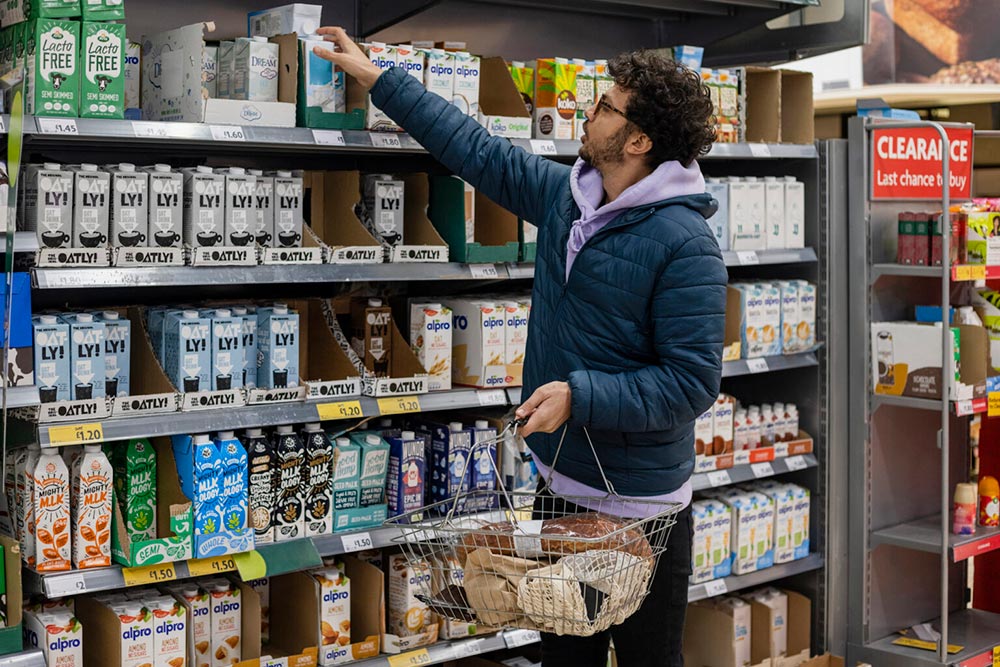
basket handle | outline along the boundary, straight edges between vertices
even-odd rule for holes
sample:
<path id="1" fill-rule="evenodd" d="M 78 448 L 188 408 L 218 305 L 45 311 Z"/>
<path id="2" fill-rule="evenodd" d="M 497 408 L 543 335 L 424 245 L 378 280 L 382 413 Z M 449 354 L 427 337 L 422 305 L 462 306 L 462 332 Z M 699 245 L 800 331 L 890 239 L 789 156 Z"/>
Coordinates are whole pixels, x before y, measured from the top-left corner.
<path id="1" fill-rule="evenodd" d="M 587 428 L 582 427 L 591 451 L 604 484 L 608 497 L 614 496 L 618 497 L 616 490 L 606 475 Z M 550 474 L 541 491 L 543 492 L 547 491 L 552 492 L 551 483 L 553 477 L 556 471 L 556 467 L 568 430 L 568 423 L 563 428 L 555 454 L 550 469 Z M 523 426 L 522 422 L 526 423 L 527 417 L 523 420 L 518 420 L 514 422 L 514 428 L 515 434 L 518 427 Z"/>

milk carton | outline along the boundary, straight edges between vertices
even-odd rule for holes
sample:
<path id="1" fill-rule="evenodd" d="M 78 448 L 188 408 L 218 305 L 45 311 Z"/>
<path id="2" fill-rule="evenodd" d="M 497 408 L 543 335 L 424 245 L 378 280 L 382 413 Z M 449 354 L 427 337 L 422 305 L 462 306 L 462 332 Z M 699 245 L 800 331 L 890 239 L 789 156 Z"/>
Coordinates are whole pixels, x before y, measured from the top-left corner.
<path id="1" fill-rule="evenodd" d="M 275 541 L 283 541 L 303 536 L 305 529 L 304 514 L 305 488 L 302 475 L 306 460 L 304 444 L 301 439 L 290 426 L 279 426 L 275 435 L 276 495 L 273 518 Z"/>
<path id="2" fill-rule="evenodd" d="M 728 250 L 730 246 L 730 219 L 729 196 L 729 183 L 720 178 L 706 178 L 706 192 L 714 197 L 718 205 L 718 209 L 707 221 L 718 243 L 721 250 Z"/>
<path id="3" fill-rule="evenodd" d="M 583 125 L 586 120 L 586 111 L 596 103 L 596 81 L 595 62 L 582 59 L 574 59 L 573 63 L 577 68 L 576 123 L 574 130 L 577 139 L 584 134 Z"/>
<path id="4" fill-rule="evenodd" d="M 764 309 L 764 291 L 760 284 L 737 284 L 733 286 L 740 291 L 741 301 L 741 341 L 742 357 L 747 358 L 765 356 L 768 346 L 764 334 L 764 329 L 768 324 Z"/>
<path id="5" fill-rule="evenodd" d="M 473 432 L 473 446 L 471 451 L 470 472 L 470 488 L 474 491 L 494 491 L 497 487 L 497 431 L 485 420 L 477 420 L 474 425 Z M 492 494 L 484 494 L 475 499 L 475 511 L 481 511 L 496 508 L 496 496 Z"/>
<path id="6" fill-rule="evenodd" d="M 764 324 L 761 334 L 762 342 L 764 346 L 763 356 L 776 356 L 782 354 L 782 340 L 783 334 L 782 319 L 782 292 L 778 286 L 768 283 L 760 284 L 763 301 L 763 320 Z"/>
<path id="7" fill-rule="evenodd" d="M 149 183 L 148 216 L 149 246 L 154 247 L 178 247 L 182 245 L 184 229 L 184 211 L 183 207 L 184 175 L 178 172 L 173 172 L 170 166 L 165 164 L 156 164 L 150 167 L 144 167 L 143 171 L 148 173 Z"/>
<path id="8" fill-rule="evenodd" d="M 729 507 L 723 502 L 712 499 L 694 501 L 691 506 L 694 535 L 692 545 L 692 571 L 691 582 L 695 584 L 727 576 L 731 573 L 730 556 L 730 547 L 731 513 Z"/>
<path id="9" fill-rule="evenodd" d="M 286 306 L 277 304 L 273 307 L 260 309 L 257 314 L 258 324 L 257 336 L 260 364 L 257 376 L 257 386 L 264 388 L 278 388 L 297 387 L 299 383 L 299 315 Z"/>
<path id="10" fill-rule="evenodd" d="M 788 354 L 798 351 L 798 340 L 796 332 L 797 325 L 800 320 L 799 308 L 798 285 L 795 281 L 777 281 L 775 284 L 781 292 L 781 319 L 782 325 L 781 332 L 782 354 Z"/>
<path id="11" fill-rule="evenodd" d="M 126 105 L 125 90 L 125 59 L 127 43 L 124 24 L 83 22 L 82 27 L 81 43 L 82 74 L 80 96 L 80 116 L 84 118 L 102 118 L 123 119 Z"/>
<path id="12" fill-rule="evenodd" d="M 110 187 L 110 174 L 99 169 L 97 165 L 84 163 L 73 169 L 75 173 L 75 184 L 73 202 L 73 235 L 72 246 L 79 248 L 93 248 L 106 245 L 109 237 L 109 229 L 111 194 Z"/>
<path id="13" fill-rule="evenodd" d="M 785 192 L 785 210 L 786 248 L 804 248 L 805 201 L 804 183 L 798 181 L 792 176 L 786 176 L 784 180 Z"/>
<path id="14" fill-rule="evenodd" d="M 246 388 L 256 388 L 258 368 L 257 321 L 256 313 L 245 307 L 236 306 L 231 309 L 235 316 L 243 318 L 243 325 L 242 346 L 244 350 L 245 364 L 243 370 L 243 383 Z"/>
<path id="15" fill-rule="evenodd" d="M 805 281 L 797 280 L 799 300 L 799 321 L 796 327 L 796 334 L 798 338 L 798 347 L 803 350 L 812 348 L 815 344 L 816 300 L 816 286 Z"/>
<path id="16" fill-rule="evenodd" d="M 72 400 L 85 400 L 105 397 L 105 346 L 106 328 L 103 322 L 96 321 L 92 314 L 67 315 L 63 318 L 70 324 L 71 348 L 71 365 L 72 369 L 71 396 Z"/>
<path id="17" fill-rule="evenodd" d="M 213 580 L 214 581 L 208 588 L 211 599 L 211 647 L 212 667 L 227 667 L 242 660 L 241 639 L 241 591 L 225 579 Z"/>
<path id="18" fill-rule="evenodd" d="M 720 394 L 713 406 L 712 411 L 713 449 L 711 453 L 715 455 L 733 452 L 734 428 L 734 399 L 730 396 Z"/>
<path id="19" fill-rule="evenodd" d="M 269 579 L 263 578 L 245 582 L 259 596 L 259 600 L 261 613 L 261 628 L 260 633 L 262 645 L 270 642 L 269 624 L 270 625 L 269 607 L 270 599 L 270 590 Z"/>
<path id="20" fill-rule="evenodd" d="M 226 538 L 222 531 L 226 502 L 223 487 L 225 470 L 222 455 L 217 446 L 205 433 L 192 436 L 173 436 L 172 445 L 181 487 L 187 497 L 192 499 L 194 526 L 194 556 L 203 557 L 226 553 Z"/>
<path id="21" fill-rule="evenodd" d="M 366 369 L 378 377 L 388 377 L 392 366 L 392 318 L 391 309 L 380 300 L 372 298 L 365 301 L 352 301 L 351 308 L 352 335 L 351 342 L 352 348 L 363 361 Z"/>
<path id="22" fill-rule="evenodd" d="M 390 516 L 397 516 L 415 511 L 424 505 L 424 485 L 426 468 L 424 446 L 424 439 L 416 437 L 414 431 L 403 431 L 400 436 L 388 438 L 389 447 L 388 482 L 387 497 Z"/>
<path id="23" fill-rule="evenodd" d="M 142 598 L 151 616 L 153 630 L 155 665 L 167 667 L 184 664 L 187 654 L 187 634 L 188 616 L 186 607 L 172 597 L 155 595 Z"/>
<path id="24" fill-rule="evenodd" d="M 148 235 L 148 205 L 149 175 L 136 169 L 135 165 L 130 163 L 122 163 L 110 167 L 112 192 L 110 233 L 112 245 L 130 247 L 147 245 Z"/>
<path id="25" fill-rule="evenodd" d="M 410 302 L 410 342 L 412 350 L 429 376 L 428 385 L 430 391 L 450 390 L 452 383 L 452 311 L 440 303 Z"/>
<path id="26" fill-rule="evenodd" d="M 38 612 L 25 610 L 23 614 L 25 648 L 36 648 L 42 651 L 44 664 L 54 667 L 83 667 L 83 628 L 79 621 L 68 612 Z"/>
<path id="27" fill-rule="evenodd" d="M 756 571 L 773 565 L 773 531 L 774 509 L 773 501 L 762 493 L 728 490 L 722 498 L 731 508 L 733 525 L 731 532 L 733 569 L 733 574 L 741 575 Z"/>
<path id="28" fill-rule="evenodd" d="M 107 397 L 126 396 L 130 395 L 130 385 L 131 369 L 130 358 L 131 322 L 127 319 L 122 319 L 118 311 L 105 311 L 99 314 L 100 320 L 105 324 L 105 389 Z"/>
<path id="29" fill-rule="evenodd" d="M 83 454 L 77 458 L 72 469 L 72 492 L 71 507 L 73 534 L 73 564 L 76 569 L 110 566 L 111 562 L 111 529 L 113 505 L 113 474 L 111 464 L 101 449 L 100 445 L 86 445 Z"/>
<path id="30" fill-rule="evenodd" d="M 537 59 L 536 74 L 534 129 L 535 136 L 542 139 L 560 139 L 569 140 L 574 138 L 577 106 L 576 101 L 577 92 L 576 85 L 576 66 L 564 58 Z"/>
<path id="31" fill-rule="evenodd" d="M 810 490 L 790 483 L 789 487 L 794 501 L 792 519 L 791 541 L 795 560 L 805 558 L 809 555 L 810 547 Z"/>
<path id="32" fill-rule="evenodd" d="M 515 301 L 508 301 L 501 304 L 505 312 L 505 361 L 509 364 L 523 364 L 526 351 L 529 309 L 526 304 Z"/>
<path id="33" fill-rule="evenodd" d="M 785 219 L 785 185 L 775 177 L 764 177 L 765 201 L 765 248 L 770 249 L 782 249 L 786 247 Z"/>
<path id="34" fill-rule="evenodd" d="M 350 616 L 351 606 L 351 594 L 350 581 L 341 569 L 331 568 L 317 571 L 313 574 L 320 594 L 320 631 L 316 641 L 320 648 L 320 665 L 334 664 L 327 658 L 328 652 L 322 647 L 345 647 L 351 644 L 351 620 Z"/>
<path id="35" fill-rule="evenodd" d="M 80 0 L 82 12 L 82 17 L 84 21 L 117 21 L 125 19 L 124 0 Z M 67 0 L 62 0 L 65 5 Z"/>
<path id="36" fill-rule="evenodd" d="M 279 35 L 294 33 L 301 35 L 312 35 L 322 24 L 321 19 L 322 5 L 314 4 L 294 3 L 270 9 L 250 12 L 248 16 L 248 34 L 255 36 L 273 37 Z"/>
<path id="37" fill-rule="evenodd" d="M 175 387 L 184 392 L 210 391 L 212 387 L 211 324 L 211 319 L 199 315 L 197 311 L 173 311 L 168 314 L 164 324 L 164 358 L 165 370 Z"/>
<path id="38" fill-rule="evenodd" d="M 404 242 L 404 182 L 387 175 L 369 174 L 364 176 L 363 187 L 364 214 L 362 220 L 369 232 L 387 246 L 394 246 Z"/>
<path id="39" fill-rule="evenodd" d="M 71 569 L 71 548 L 69 472 L 57 449 L 52 447 L 41 448 L 40 456 L 34 470 L 34 496 L 33 501 L 35 570 L 39 572 L 51 572 Z"/>
<path id="40" fill-rule="evenodd" d="M 448 424 L 429 424 L 432 439 L 429 466 L 429 476 L 431 488 L 430 497 L 434 503 L 451 499 L 457 494 L 467 492 L 471 484 L 471 475 L 467 469 L 471 455 L 473 432 L 464 428 L 461 422 L 452 422 Z"/>
<path id="41" fill-rule="evenodd" d="M 463 299 L 445 302 L 453 310 L 453 353 L 455 358 L 464 358 L 467 366 L 460 369 L 456 364 L 453 369 L 453 378 L 457 381 L 467 381 L 466 377 L 478 378 L 477 386 L 504 386 L 506 371 L 504 367 L 506 356 L 505 312 L 496 302 L 480 301 L 472 301 Z"/>
<path id="42" fill-rule="evenodd" d="M 324 535 L 333 532 L 333 486 L 331 482 L 331 471 L 334 457 L 333 448 L 327 436 L 319 423 L 306 424 L 301 436 L 305 451 L 305 459 L 303 481 L 306 490 L 304 498 L 304 523 L 306 536 Z"/>
<path id="43" fill-rule="evenodd" d="M 14 470 L 16 482 L 15 492 L 17 507 L 15 515 L 15 522 L 22 546 L 22 560 L 30 567 L 34 568 L 36 563 L 35 534 L 35 470 L 41 455 L 41 447 L 34 443 L 21 450 L 15 461 L 15 466 Z"/>
<path id="44" fill-rule="evenodd" d="M 232 431 L 225 431 L 219 433 L 213 440 L 220 453 L 223 469 L 223 476 L 221 496 L 223 508 L 220 532 L 227 540 L 227 550 L 236 551 L 235 545 L 246 544 L 245 536 L 252 531 L 248 522 L 248 456 L 243 446 Z"/>
<path id="45" fill-rule="evenodd" d="M 217 57 L 217 67 L 216 94 L 219 99 L 232 99 L 234 90 L 235 46 L 235 41 L 221 41 L 218 48 Z"/>
<path id="46" fill-rule="evenodd" d="M 156 454 L 148 440 L 140 438 L 132 439 L 126 444 L 120 444 L 113 450 L 111 460 L 114 472 L 115 496 L 125 523 L 125 529 L 132 542 L 151 540 L 157 537 L 156 523 L 157 503 L 157 477 Z"/>
<path id="47" fill-rule="evenodd" d="M 769 497 L 773 503 L 774 509 L 774 526 L 772 534 L 775 563 L 786 563 L 795 559 L 793 541 L 792 537 L 796 527 L 794 519 L 795 501 L 793 490 L 787 485 L 773 483 L 771 484 L 761 484 L 755 487 L 760 493 Z"/>
<path id="48" fill-rule="evenodd" d="M 425 59 L 423 53 L 419 51 L 410 45 L 401 45 L 396 47 L 397 59 L 397 66 L 401 68 L 416 79 L 423 85 L 425 82 Z M 478 98 L 478 87 L 477 89 L 477 100 Z"/>
<path id="49" fill-rule="evenodd" d="M 367 53 L 370 60 L 375 66 L 384 71 L 397 66 L 396 48 L 376 41 L 367 46 Z M 399 130 L 398 125 L 373 104 L 369 95 L 367 100 L 366 113 L 366 128 L 374 131 Z"/>
<path id="50" fill-rule="evenodd" d="M 246 430 L 243 445 L 248 457 L 248 488 L 249 520 L 254 532 L 256 545 L 274 542 L 273 519 L 277 470 L 273 442 L 258 428 Z"/>
<path id="51" fill-rule="evenodd" d="M 454 95 L 455 59 L 452 54 L 441 49 L 431 49 L 423 52 L 426 59 L 425 85 L 428 91 L 436 93 L 447 101 L 452 101 Z"/>
<path id="52" fill-rule="evenodd" d="M 239 246 L 249 245 L 253 241 L 252 226 L 257 221 L 254 209 L 254 198 L 256 191 L 256 178 L 241 167 L 231 167 L 224 170 L 225 182 L 224 223 L 224 245 Z"/>
<path id="53" fill-rule="evenodd" d="M 369 432 L 365 433 L 352 433 L 351 440 L 361 447 L 361 467 L 359 479 L 360 496 L 359 500 L 362 507 L 385 504 L 385 492 L 389 458 L 389 445 L 376 434 Z"/>
<path id="54" fill-rule="evenodd" d="M 218 69 L 219 47 L 206 45 L 203 51 L 202 64 L 203 86 L 209 98 L 216 98 L 218 95 Z"/>
<path id="55" fill-rule="evenodd" d="M 183 220 L 184 242 L 192 246 L 209 246 L 222 245 L 225 226 L 225 175 L 216 174 L 211 167 L 199 166 L 192 169 L 184 169 L 184 216 Z"/>
<path id="56" fill-rule="evenodd" d="M 27 165 L 24 192 L 25 203 L 24 210 L 26 231 L 35 231 L 40 248 L 62 248 L 69 247 L 72 239 L 73 215 L 74 173 L 56 163 Z"/>
<path id="57" fill-rule="evenodd" d="M 187 628 L 187 636 L 186 641 L 193 656 L 192 667 L 211 667 L 211 596 L 194 582 L 176 582 L 165 587 L 186 610 Z"/>
<path id="58" fill-rule="evenodd" d="M 278 171 L 273 173 L 274 183 L 274 225 L 276 238 L 274 245 L 280 247 L 300 247 L 303 236 L 303 224 L 304 190 L 302 177 L 290 171 Z"/>
<path id="59" fill-rule="evenodd" d="M 128 117 L 134 119 L 141 118 L 141 44 L 128 40 L 126 47 L 124 79 L 124 90 L 126 113 Z"/>
<path id="60" fill-rule="evenodd" d="M 431 596 L 432 567 L 425 561 L 408 561 L 406 556 L 399 554 L 389 555 L 388 566 L 388 591 L 389 603 L 387 631 L 402 637 L 417 635 L 424 631 L 425 627 L 431 624 L 433 617 L 429 608 L 415 596 Z"/>
<path id="61" fill-rule="evenodd" d="M 698 456 L 714 454 L 714 444 L 713 439 L 714 435 L 713 424 L 713 409 L 709 409 L 698 417 L 695 422 L 695 451 Z"/>
<path id="62" fill-rule="evenodd" d="M 257 102 L 277 102 L 278 92 L 278 71 L 279 49 L 278 44 L 269 42 L 267 37 L 257 36 L 236 39 L 234 50 L 234 72 L 237 83 L 232 98 Z"/>
<path id="63" fill-rule="evenodd" d="M 255 185 L 253 197 L 253 221 L 250 232 L 258 246 L 272 247 L 275 237 L 274 177 L 270 176 L 264 176 L 263 171 L 251 169 L 247 172 L 255 178 Z"/>
<path id="64" fill-rule="evenodd" d="M 46 403 L 71 400 L 71 350 L 70 325 L 55 316 L 40 315 L 33 318 L 33 342 L 35 375 L 41 402 Z"/>
<path id="65" fill-rule="evenodd" d="M 25 112 L 32 115 L 49 116 L 77 117 L 80 104 L 80 68 L 78 61 L 80 22 L 46 18 L 39 18 L 29 22 L 26 34 L 27 53 L 26 62 L 26 99 Z"/>
<path id="66" fill-rule="evenodd" d="M 751 592 L 745 597 L 749 600 L 768 607 L 771 611 L 770 615 L 771 623 L 767 629 L 770 636 L 770 652 L 773 657 L 783 657 L 787 655 L 788 598 L 786 594 L 777 589 L 771 587 Z"/>
<path id="67" fill-rule="evenodd" d="M 322 39 L 319 35 L 300 37 L 300 61 L 302 65 L 300 73 L 301 89 L 305 91 L 305 107 L 317 108 L 326 113 L 346 113 L 346 92 L 344 72 L 338 68 L 330 61 L 315 54 L 315 48 L 331 52 L 337 51 L 335 45 Z"/>
<path id="68" fill-rule="evenodd" d="M 754 177 L 729 177 L 729 198 L 730 220 L 736 224 L 730 227 L 730 249 L 735 250 L 759 250 L 765 248 L 765 191 L 762 183 Z"/>
<path id="69" fill-rule="evenodd" d="M 226 390 L 243 387 L 243 370 L 246 362 L 245 351 L 242 346 L 244 318 L 234 316 L 229 309 L 220 309 L 212 311 L 204 311 L 202 316 L 211 318 L 211 390 Z"/>
<path id="70" fill-rule="evenodd" d="M 121 663 L 122 667 L 140 667 L 154 664 L 155 641 L 152 615 L 141 601 L 127 601 L 122 603 L 112 604 L 111 608 L 118 617 Z"/>
<path id="71" fill-rule="evenodd" d="M 350 438 L 342 437 L 337 439 L 334 448 L 333 473 L 333 487 L 334 509 L 338 510 L 351 509 L 360 506 L 361 447 L 351 442 Z"/>

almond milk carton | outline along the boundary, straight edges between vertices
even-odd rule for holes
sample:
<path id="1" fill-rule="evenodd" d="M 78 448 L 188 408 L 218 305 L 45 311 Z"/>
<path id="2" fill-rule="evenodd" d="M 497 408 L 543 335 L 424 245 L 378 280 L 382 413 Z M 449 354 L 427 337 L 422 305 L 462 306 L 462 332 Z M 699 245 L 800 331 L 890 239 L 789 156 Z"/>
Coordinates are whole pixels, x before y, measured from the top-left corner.
<path id="1" fill-rule="evenodd" d="M 141 667 L 155 664 L 155 641 L 152 614 L 141 601 L 128 601 L 123 603 L 113 604 L 110 608 L 118 615 L 119 625 L 121 667 Z"/>
<path id="2" fill-rule="evenodd" d="M 367 46 L 367 53 L 371 62 L 381 70 L 385 71 L 397 66 L 397 56 L 395 47 L 377 42 L 373 42 Z M 385 114 L 373 104 L 369 95 L 367 102 L 366 117 L 366 128 L 375 131 L 383 131 L 387 130 L 394 131 L 399 130 L 398 126 Z"/>
<path id="3" fill-rule="evenodd" d="M 453 338 L 455 358 L 464 359 L 466 365 L 460 368 L 457 364 L 453 366 L 453 379 L 457 382 L 485 387 L 505 385 L 506 372 L 505 364 L 506 354 L 505 331 L 505 313 L 496 302 L 457 299 L 445 303 L 453 310 Z"/>
<path id="4" fill-rule="evenodd" d="M 428 385 L 430 391 L 449 390 L 452 384 L 452 311 L 440 303 L 410 302 L 410 343 L 415 355 L 429 375 Z"/>
<path id="5" fill-rule="evenodd" d="M 68 611 L 39 612 L 25 611 L 23 615 L 25 646 L 40 649 L 44 657 L 44 663 L 50 667 L 83 667 L 83 630 L 79 621 Z"/>
<path id="6" fill-rule="evenodd" d="M 730 396 L 722 394 L 718 398 L 712 409 L 713 455 L 733 452 L 734 428 L 734 399 Z"/>
<path id="7" fill-rule="evenodd" d="M 55 447 L 43 448 L 34 470 L 34 507 L 35 569 L 39 572 L 51 572 L 71 569 L 71 542 L 69 470 Z"/>
<path id="8" fill-rule="evenodd" d="M 186 607 L 172 597 L 166 596 L 155 596 L 143 599 L 151 613 L 153 627 L 155 667 L 180 667 L 185 664 L 187 653 L 187 636 L 188 613 Z"/>
<path id="9" fill-rule="evenodd" d="M 317 583 L 320 594 L 320 631 L 317 640 L 320 647 L 320 665 L 334 664 L 328 647 L 341 648 L 351 644 L 351 596 L 350 581 L 341 569 L 329 568 L 315 572 L 313 576 Z"/>
<path id="10" fill-rule="evenodd" d="M 84 453 L 77 458 L 72 470 L 72 490 L 73 564 L 76 569 L 110 566 L 111 560 L 110 538 L 111 530 L 112 498 L 112 468 L 100 445 L 89 445 L 84 446 Z"/>
<path id="11" fill-rule="evenodd" d="M 389 621 L 387 630 L 401 637 L 417 635 L 423 632 L 432 622 L 432 613 L 426 605 L 415 597 L 419 595 L 428 597 L 431 593 L 432 570 L 429 564 L 423 561 L 409 562 L 405 555 L 396 554 L 389 557 L 388 568 Z"/>
<path id="12" fill-rule="evenodd" d="M 191 667 L 210 667 L 212 663 L 211 654 L 211 596 L 194 582 L 178 582 L 165 587 L 186 610 L 187 626 L 187 642 L 193 659 Z"/>
<path id="13" fill-rule="evenodd" d="M 505 358 L 507 364 L 524 364 L 527 340 L 529 309 L 526 304 L 516 301 L 507 301 L 502 304 L 505 312 Z"/>
<path id="14" fill-rule="evenodd" d="M 242 654 L 241 649 L 241 591 L 227 580 L 218 579 L 204 584 L 208 587 L 211 598 L 211 655 L 213 667 L 226 667 L 240 662 Z"/>

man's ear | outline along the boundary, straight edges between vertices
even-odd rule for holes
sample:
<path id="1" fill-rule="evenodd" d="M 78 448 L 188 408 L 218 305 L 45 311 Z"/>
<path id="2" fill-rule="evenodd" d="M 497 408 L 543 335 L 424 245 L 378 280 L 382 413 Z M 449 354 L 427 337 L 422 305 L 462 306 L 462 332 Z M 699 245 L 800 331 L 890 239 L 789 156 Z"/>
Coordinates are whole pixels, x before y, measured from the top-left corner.
<path id="1" fill-rule="evenodd" d="M 644 156 L 652 150 L 652 140 L 643 132 L 637 129 L 630 137 L 626 144 L 626 152 L 631 155 L 640 156 Z"/>

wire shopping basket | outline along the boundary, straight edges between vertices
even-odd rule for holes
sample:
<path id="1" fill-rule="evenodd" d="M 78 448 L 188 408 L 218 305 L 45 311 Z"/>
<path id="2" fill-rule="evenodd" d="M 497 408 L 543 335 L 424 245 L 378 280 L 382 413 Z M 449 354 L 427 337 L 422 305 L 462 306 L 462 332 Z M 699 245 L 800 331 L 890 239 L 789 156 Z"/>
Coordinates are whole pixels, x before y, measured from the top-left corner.
<path id="1" fill-rule="evenodd" d="M 472 451 L 463 463 L 461 491 L 452 498 L 388 520 L 385 524 L 397 526 L 402 533 L 395 541 L 402 545 L 408 570 L 390 573 L 389 577 L 402 576 L 417 586 L 416 598 L 428 607 L 419 625 L 429 623 L 431 614 L 496 628 L 516 628 L 587 637 L 621 623 L 638 610 L 649 591 L 659 558 L 666 549 L 670 531 L 682 504 L 620 498 L 606 476 L 588 432 L 584 431 L 607 491 L 604 496 L 563 496 L 552 493 L 550 479 L 535 493 L 508 492 L 492 456 L 486 455 L 496 474 L 496 490 L 470 490 L 464 479 L 471 470 Z M 472 448 L 487 447 L 516 432 L 522 422 L 512 421 L 493 439 L 475 443 Z M 551 467 L 555 470 L 566 434 L 564 429 Z"/>

